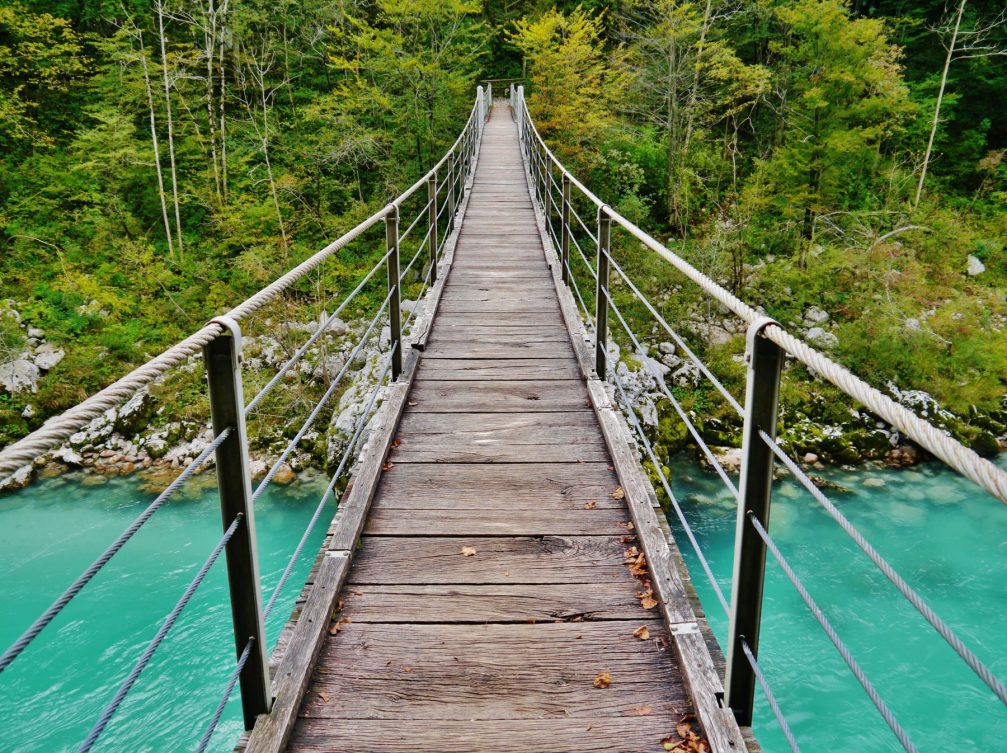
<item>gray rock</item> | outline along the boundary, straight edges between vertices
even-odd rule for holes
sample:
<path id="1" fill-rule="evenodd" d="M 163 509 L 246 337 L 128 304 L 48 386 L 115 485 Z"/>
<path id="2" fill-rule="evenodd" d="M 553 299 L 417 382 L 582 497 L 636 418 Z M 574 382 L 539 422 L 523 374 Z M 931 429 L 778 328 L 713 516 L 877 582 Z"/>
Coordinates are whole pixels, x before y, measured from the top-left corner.
<path id="1" fill-rule="evenodd" d="M 31 404 L 26 404 L 21 414 L 23 418 L 30 418 L 35 415 L 36 411 L 35 407 Z"/>
<path id="2" fill-rule="evenodd" d="M 45 371 L 51 370 L 64 358 L 65 354 L 63 350 L 55 347 L 50 343 L 44 343 L 37 348 L 34 355 L 34 360 L 35 364 L 40 370 Z"/>
<path id="3" fill-rule="evenodd" d="M 34 465 L 30 464 L 20 468 L 5 479 L 0 479 L 0 491 L 11 491 L 24 488 L 29 485 L 34 475 Z"/>
<path id="4" fill-rule="evenodd" d="M 10 363 L 0 365 L 0 386 L 11 395 L 26 391 L 37 392 L 37 384 L 40 374 L 39 368 L 33 363 L 25 359 L 17 359 Z"/>
<path id="5" fill-rule="evenodd" d="M 812 327 L 806 331 L 806 338 L 813 346 L 826 349 L 836 348 L 839 344 L 838 338 L 832 333 L 826 331 L 820 327 Z"/>
<path id="6" fill-rule="evenodd" d="M 691 362 L 686 362 L 672 374 L 672 381 L 680 387 L 691 388 L 698 386 L 701 376 L 699 369 Z"/>
<path id="7" fill-rule="evenodd" d="M 829 320 L 830 317 L 828 313 L 822 309 L 816 306 L 811 306 L 804 314 L 804 323 L 808 326 L 820 325 Z"/>
<path id="8" fill-rule="evenodd" d="M 145 429 L 153 415 L 156 406 L 154 400 L 144 388 L 132 397 L 118 410 L 113 423 L 115 431 L 127 436 L 132 436 Z"/>
<path id="9" fill-rule="evenodd" d="M 662 354 L 669 355 L 673 355 L 676 351 L 676 346 L 671 342 L 665 341 L 667 342 L 662 342 L 658 345 L 658 349 Z"/>
<path id="10" fill-rule="evenodd" d="M 45 335 L 44 331 L 40 328 L 28 326 L 26 331 L 28 336 L 33 338 L 44 339 Z"/>
<path id="11" fill-rule="evenodd" d="M 967 274 L 974 277 L 979 275 L 986 271 L 986 268 L 982 261 L 973 255 L 969 255 L 967 258 Z"/>
<path id="12" fill-rule="evenodd" d="M 53 457 L 66 465 L 73 467 L 81 467 L 84 463 L 82 456 L 69 447 L 63 447 L 53 452 Z"/>

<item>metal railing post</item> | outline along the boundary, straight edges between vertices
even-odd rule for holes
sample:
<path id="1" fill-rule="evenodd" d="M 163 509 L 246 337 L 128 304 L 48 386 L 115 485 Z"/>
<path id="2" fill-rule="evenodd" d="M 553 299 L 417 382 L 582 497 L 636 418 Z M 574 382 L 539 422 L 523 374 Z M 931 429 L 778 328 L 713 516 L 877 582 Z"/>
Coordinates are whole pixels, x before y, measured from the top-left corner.
<path id="1" fill-rule="evenodd" d="M 562 176 L 562 207 L 561 228 L 562 232 L 561 243 L 562 275 L 562 279 L 565 284 L 570 285 L 569 265 L 571 237 L 570 217 L 571 209 L 571 191 L 572 183 L 568 174 L 564 172 Z"/>
<path id="2" fill-rule="evenodd" d="M 595 347 L 596 373 L 601 379 L 605 379 L 607 375 L 606 367 L 607 357 L 607 328 L 610 267 L 609 256 L 611 245 L 611 219 L 607 213 L 607 206 L 601 206 L 598 211 L 597 280 L 596 294 Z"/>
<path id="3" fill-rule="evenodd" d="M 389 308 L 389 319 L 391 358 L 391 378 L 394 382 L 402 372 L 401 313 L 400 305 L 401 301 L 400 267 L 399 248 L 399 219 L 398 206 L 389 204 L 389 210 L 385 217 L 386 235 L 386 248 L 389 253 L 387 263 L 389 291 L 390 295 Z"/>
<path id="4" fill-rule="evenodd" d="M 750 726 L 757 678 L 744 653 L 742 642 L 746 643 L 753 656 L 757 658 L 763 597 L 766 545 L 752 525 L 750 515 L 758 520 L 765 530 L 769 530 L 774 458 L 773 452 L 759 435 L 760 429 L 775 439 L 780 382 L 784 353 L 779 346 L 762 335 L 763 329 L 774 321 L 764 317 L 753 322 L 748 331 L 746 357 L 748 363 L 742 464 L 738 502 L 727 665 L 725 679 L 726 701 L 741 726 Z"/>
<path id="5" fill-rule="evenodd" d="M 448 215 L 447 228 L 446 232 L 449 234 L 454 225 L 455 205 L 455 195 L 454 186 L 456 175 L 456 162 L 455 155 L 453 152 L 448 160 L 448 193 L 447 197 L 448 203 Z"/>
<path id="6" fill-rule="evenodd" d="M 525 106 L 524 97 L 524 89 L 523 85 L 517 86 L 517 98 L 516 96 L 518 122 L 519 138 L 522 142 L 526 140 L 525 129 L 525 114 L 524 110 Z"/>
<path id="7" fill-rule="evenodd" d="M 245 730 L 252 729 L 258 715 L 270 712 L 272 699 L 266 640 L 262 608 L 247 440 L 244 416 L 244 402 L 241 369 L 241 333 L 237 322 L 227 317 L 214 318 L 226 331 L 203 347 L 203 356 L 206 370 L 213 431 L 216 436 L 230 427 L 231 432 L 216 450 L 215 457 L 223 529 L 227 530 L 239 515 L 244 518 L 227 544 L 225 549 L 236 656 L 240 657 L 249 641 L 253 641 L 248 658 L 239 676 L 240 692 Z"/>
<path id="8" fill-rule="evenodd" d="M 438 247 L 437 206 L 437 172 L 435 171 L 428 180 L 428 207 L 429 253 L 431 266 L 430 277 L 431 286 L 437 279 Z"/>

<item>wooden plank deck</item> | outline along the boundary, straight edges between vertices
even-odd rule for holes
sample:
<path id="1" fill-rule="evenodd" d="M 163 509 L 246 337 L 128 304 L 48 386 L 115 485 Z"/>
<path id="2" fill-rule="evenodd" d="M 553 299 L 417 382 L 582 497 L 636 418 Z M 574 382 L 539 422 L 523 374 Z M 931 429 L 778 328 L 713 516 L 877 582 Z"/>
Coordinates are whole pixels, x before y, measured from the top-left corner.
<path id="1" fill-rule="evenodd" d="M 350 533 L 336 531 L 316 571 L 330 566 L 329 580 L 343 587 L 332 625 L 315 644 L 302 638 L 300 651 L 318 651 L 310 677 L 277 677 L 274 684 L 303 691 L 298 704 L 274 711 L 252 739 L 268 737 L 293 753 L 333 752 L 358 753 L 471 753 L 661 751 L 663 739 L 677 741 L 676 724 L 697 711 L 691 696 L 697 680 L 683 677 L 679 626 L 696 626 L 689 604 L 640 603 L 651 573 L 632 568 L 646 534 L 635 529 L 627 503 L 640 495 L 620 485 L 621 474 L 567 328 L 522 169 L 516 128 L 506 107 L 498 103 L 486 127 L 469 201 L 436 318 L 407 390 L 394 438 L 373 490 L 348 504 L 371 508 Z M 659 573 L 653 590 L 667 594 Z M 595 687 L 602 674 L 611 678 L 606 687 Z M 745 751 L 739 738 L 729 750 Z M 653 506 L 652 492 L 641 504 Z"/>

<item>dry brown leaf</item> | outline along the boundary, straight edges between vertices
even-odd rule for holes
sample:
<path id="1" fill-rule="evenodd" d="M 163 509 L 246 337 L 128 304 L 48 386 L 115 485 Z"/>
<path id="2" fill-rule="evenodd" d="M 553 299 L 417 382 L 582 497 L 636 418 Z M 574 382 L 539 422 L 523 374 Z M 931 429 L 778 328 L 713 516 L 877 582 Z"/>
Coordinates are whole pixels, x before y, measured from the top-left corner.
<path id="1" fill-rule="evenodd" d="M 476 547 L 467 546 L 463 546 L 460 552 L 462 556 L 474 556 L 477 552 Z"/>
<path id="2" fill-rule="evenodd" d="M 411 407 L 417 405 L 417 401 L 413 401 L 409 400 L 407 404 Z"/>
<path id="3" fill-rule="evenodd" d="M 652 714 L 652 707 L 649 705 L 645 705 L 638 707 L 634 708 L 631 713 L 635 716 L 648 716 Z"/>
<path id="4" fill-rule="evenodd" d="M 624 563 L 629 564 L 636 560 L 640 554 L 639 550 L 636 546 L 632 546 L 624 552 Z"/>
<path id="5" fill-rule="evenodd" d="M 401 444 L 401 439 L 396 438 L 396 439 L 392 441 L 391 446 L 392 449 L 398 448 Z"/>
<path id="6" fill-rule="evenodd" d="M 322 691 L 317 694 L 318 695 L 324 703 L 328 703 L 330 699 L 330 697 L 327 692 Z"/>
<path id="7" fill-rule="evenodd" d="M 336 635 L 345 625 L 350 624 L 351 620 L 345 617 L 332 624 L 329 627 L 329 631 L 330 635 Z"/>
<path id="8" fill-rule="evenodd" d="M 650 636 L 649 630 L 648 626 L 644 625 L 633 631 L 633 636 L 643 641 L 649 640 Z"/>
<path id="9" fill-rule="evenodd" d="M 620 500 L 624 499 L 625 495 L 624 489 L 620 486 L 618 487 L 612 492 L 611 497 L 615 500 Z"/>
<path id="10" fill-rule="evenodd" d="M 593 726 L 592 724 L 588 724 L 585 731 L 589 731 L 591 730 Z"/>
<path id="11" fill-rule="evenodd" d="M 406 668 L 405 666 L 403 671 L 406 673 L 410 673 L 412 672 L 412 668 L 407 666 Z"/>
<path id="12" fill-rule="evenodd" d="M 596 689 L 606 689 L 611 683 L 612 679 L 611 674 L 607 671 L 602 671 L 594 679 L 593 684 Z"/>
<path id="13" fill-rule="evenodd" d="M 588 510 L 591 510 L 596 508 L 597 506 L 597 502 L 595 501 L 589 501 L 584 504 L 584 508 Z"/>
<path id="14" fill-rule="evenodd" d="M 633 522 L 631 521 L 627 521 L 624 525 L 629 531 L 635 530 L 635 526 Z"/>
<path id="15" fill-rule="evenodd" d="M 390 471 L 394 466 L 394 462 L 388 461 L 382 466 L 382 470 L 386 471 Z"/>

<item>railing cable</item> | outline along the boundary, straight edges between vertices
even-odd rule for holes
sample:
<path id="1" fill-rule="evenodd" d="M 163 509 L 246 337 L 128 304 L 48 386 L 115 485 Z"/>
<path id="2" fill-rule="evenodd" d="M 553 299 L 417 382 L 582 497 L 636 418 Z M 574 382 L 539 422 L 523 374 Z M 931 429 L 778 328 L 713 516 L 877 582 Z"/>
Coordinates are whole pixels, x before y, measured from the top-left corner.
<path id="1" fill-rule="evenodd" d="M 763 541 L 786 576 L 800 596 L 866 693 L 907 753 L 918 753 L 904 729 L 887 706 L 822 611 L 807 590 L 758 519 L 749 512 L 747 518 Z"/>
<path id="2" fill-rule="evenodd" d="M 86 753 L 90 751 L 113 716 L 181 614 L 217 560 L 243 520 L 243 515 L 239 514 L 234 519 L 221 537 L 211 553 L 165 620 L 110 702 L 106 706 L 98 720 L 78 749 L 77 753 Z"/>
<path id="3" fill-rule="evenodd" d="M 261 495 L 281 466 L 306 433 L 331 397 L 334 391 L 360 351 L 369 339 L 377 323 L 397 290 L 397 286 L 393 286 L 391 291 L 386 297 L 352 352 L 347 356 L 343 365 L 300 429 L 290 441 L 279 457 L 253 492 L 251 501 L 253 505 Z"/>
<path id="4" fill-rule="evenodd" d="M 197 746 L 197 753 L 205 753 L 211 739 L 218 725 L 224 710 L 233 693 L 235 687 L 254 646 L 256 640 L 250 636 L 243 650 L 237 661 L 236 665 L 230 674 L 229 679 L 207 727 Z"/>
<path id="5" fill-rule="evenodd" d="M 795 737 L 760 667 L 747 642 L 741 637 L 741 648 L 758 681 L 790 748 L 793 753 L 800 753 L 800 749 Z"/>
<path id="6" fill-rule="evenodd" d="M 168 485 L 118 537 L 45 611 L 0 657 L 0 672 L 7 668 L 81 591 L 93 578 L 174 493 L 203 465 L 209 457 L 231 433 L 231 429 L 225 429 Z"/>
<path id="7" fill-rule="evenodd" d="M 923 599 L 873 547 L 842 513 L 767 433 L 760 429 L 758 433 L 761 439 L 804 487 L 851 538 L 885 576 L 941 636 L 955 652 L 995 694 L 1001 702 L 1007 705 L 1007 690 L 1004 685 L 992 672 L 961 640 L 957 635 Z"/>
<path id="8" fill-rule="evenodd" d="M 730 615 L 730 609 L 728 603 L 704 554 L 665 475 L 661 464 L 658 460 L 651 444 L 640 422 L 635 409 L 628 397 L 621 382 L 615 370 L 610 367 L 610 373 L 627 410 L 627 415 L 638 435 L 643 443 L 648 456 L 670 501 L 714 592 L 726 614 Z"/>

